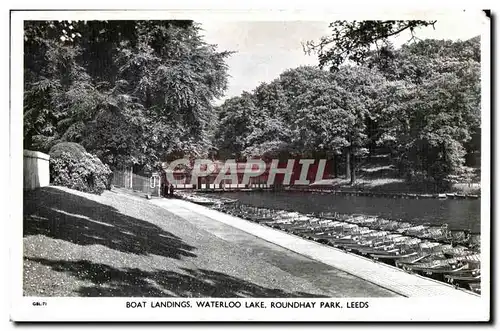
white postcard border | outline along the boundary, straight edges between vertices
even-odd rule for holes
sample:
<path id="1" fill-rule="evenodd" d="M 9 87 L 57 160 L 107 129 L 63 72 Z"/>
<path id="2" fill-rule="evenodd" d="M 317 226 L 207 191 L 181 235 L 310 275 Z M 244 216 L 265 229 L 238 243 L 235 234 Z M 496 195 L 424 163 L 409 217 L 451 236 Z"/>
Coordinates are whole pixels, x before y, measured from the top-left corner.
<path id="1" fill-rule="evenodd" d="M 490 181 L 490 119 L 490 29 L 488 19 L 485 18 L 484 30 L 481 36 L 482 54 L 482 122 L 481 215 L 482 245 L 483 293 L 479 298 L 473 296 L 466 302 L 437 297 L 419 298 L 396 298 L 388 299 L 373 298 L 289 299 L 256 299 L 252 301 L 265 301 L 269 306 L 272 301 L 315 302 L 326 301 L 367 301 L 370 307 L 366 309 L 261 309 L 243 308 L 237 309 L 215 308 L 125 308 L 127 301 L 170 301 L 187 300 L 193 302 L 201 300 L 210 301 L 229 301 L 234 299 L 102 298 L 35 298 L 22 296 L 23 259 L 22 238 L 22 144 L 23 38 L 23 19 L 115 19 L 163 19 L 186 18 L 186 12 L 139 11 L 115 12 L 29 12 L 11 12 L 11 116 L 10 177 L 11 207 L 8 229 L 11 234 L 10 288 L 11 294 L 11 318 L 16 321 L 201 321 L 237 321 L 241 320 L 280 321 L 302 320 L 307 321 L 487 321 L 490 315 L 490 294 L 489 290 L 490 260 L 490 203 L 491 192 Z M 195 20 L 200 17 L 207 18 L 233 20 L 332 20 L 326 11 L 265 11 L 220 12 L 190 11 L 187 16 Z M 355 18 L 377 18 L 387 17 L 387 13 L 378 13 L 372 10 L 364 12 Z M 353 18 L 351 11 L 344 14 L 337 12 L 344 19 Z M 429 17 L 427 12 L 418 13 L 418 19 Z M 252 299 L 238 299 L 243 303 Z M 397 17 L 408 20 L 409 16 L 401 16 Z"/>

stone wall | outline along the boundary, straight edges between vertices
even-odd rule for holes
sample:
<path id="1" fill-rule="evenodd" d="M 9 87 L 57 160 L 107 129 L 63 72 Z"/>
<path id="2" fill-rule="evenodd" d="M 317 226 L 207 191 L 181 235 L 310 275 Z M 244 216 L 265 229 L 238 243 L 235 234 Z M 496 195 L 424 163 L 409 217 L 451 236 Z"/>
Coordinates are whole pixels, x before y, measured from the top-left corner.
<path id="1" fill-rule="evenodd" d="M 34 151 L 24 150 L 23 171 L 24 184 L 23 186 L 24 190 L 31 190 L 40 187 L 48 186 L 50 182 L 49 159 L 49 155 L 39 152 Z"/>

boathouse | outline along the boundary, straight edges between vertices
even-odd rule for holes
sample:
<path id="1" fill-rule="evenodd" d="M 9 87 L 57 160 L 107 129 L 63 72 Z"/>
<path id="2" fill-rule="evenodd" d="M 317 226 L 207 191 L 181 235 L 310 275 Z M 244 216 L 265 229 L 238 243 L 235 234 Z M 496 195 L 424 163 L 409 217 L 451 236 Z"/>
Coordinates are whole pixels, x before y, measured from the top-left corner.
<path id="1" fill-rule="evenodd" d="M 266 164 L 266 168 L 264 172 L 257 176 L 249 169 L 247 169 L 247 162 L 236 162 L 236 171 L 237 183 L 233 183 L 230 179 L 223 179 L 220 183 L 215 184 L 217 178 L 224 169 L 224 161 L 218 160 L 214 160 L 212 164 L 208 165 L 212 170 L 210 174 L 202 177 L 198 177 L 195 183 L 192 183 L 192 173 L 193 165 L 186 167 L 173 170 L 166 168 L 163 173 L 162 181 L 166 186 L 170 185 L 166 176 L 169 171 L 175 180 L 184 182 L 181 184 L 173 184 L 177 189 L 242 189 L 265 188 L 289 186 L 298 186 L 300 178 L 302 174 L 302 165 L 298 160 L 294 160 L 294 165 L 290 175 L 290 182 L 285 184 L 285 174 L 281 173 L 276 173 L 274 179 L 270 185 L 268 182 L 271 166 L 271 160 L 263 160 Z M 318 162 L 310 165 L 306 174 L 305 179 L 312 183 L 317 179 L 317 172 L 320 171 L 318 167 Z M 331 164 L 327 162 L 324 170 L 320 177 L 322 179 L 329 176 L 329 171 Z M 278 162 L 277 169 L 285 169 L 287 166 L 287 162 Z M 242 182 L 246 174 L 249 179 L 249 183 L 245 184 Z M 206 164 L 202 164 L 200 170 L 204 171 L 208 170 Z"/>

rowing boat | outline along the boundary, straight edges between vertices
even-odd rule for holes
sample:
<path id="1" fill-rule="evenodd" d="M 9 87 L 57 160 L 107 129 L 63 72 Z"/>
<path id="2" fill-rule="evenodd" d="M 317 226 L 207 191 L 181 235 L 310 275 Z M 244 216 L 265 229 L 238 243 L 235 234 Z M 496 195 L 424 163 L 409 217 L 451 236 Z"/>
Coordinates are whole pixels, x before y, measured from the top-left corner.
<path id="1" fill-rule="evenodd" d="M 468 284 L 470 289 L 474 292 L 480 294 L 481 292 L 481 284 L 480 282 L 478 283 L 470 283 Z"/>
<path id="2" fill-rule="evenodd" d="M 413 251 L 414 252 L 402 253 L 398 250 L 399 251 L 396 251 L 392 254 L 370 254 L 370 256 L 376 260 L 380 259 L 389 260 L 394 260 L 403 258 L 407 258 L 418 254 L 417 252 Z"/>
<path id="3" fill-rule="evenodd" d="M 477 281 L 481 279 L 481 275 L 480 274 L 476 275 L 462 276 L 458 275 L 449 275 L 447 274 L 443 276 L 450 282 L 459 281 L 465 282 L 476 281 Z"/>

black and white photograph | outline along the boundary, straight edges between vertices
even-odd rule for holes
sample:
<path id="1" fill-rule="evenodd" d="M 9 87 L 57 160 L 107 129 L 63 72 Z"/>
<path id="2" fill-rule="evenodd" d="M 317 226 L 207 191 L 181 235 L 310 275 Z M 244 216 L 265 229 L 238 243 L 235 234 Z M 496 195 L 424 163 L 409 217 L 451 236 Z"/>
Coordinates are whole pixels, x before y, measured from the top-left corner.
<path id="1" fill-rule="evenodd" d="M 139 11 L 11 11 L 11 167 L 12 189 L 11 222 L 19 225 L 12 237 L 12 319 L 16 321 L 390 321 L 488 321 L 490 317 L 490 156 L 490 11 L 452 10 L 431 12 L 367 12 L 362 14 L 322 11 Z"/>

